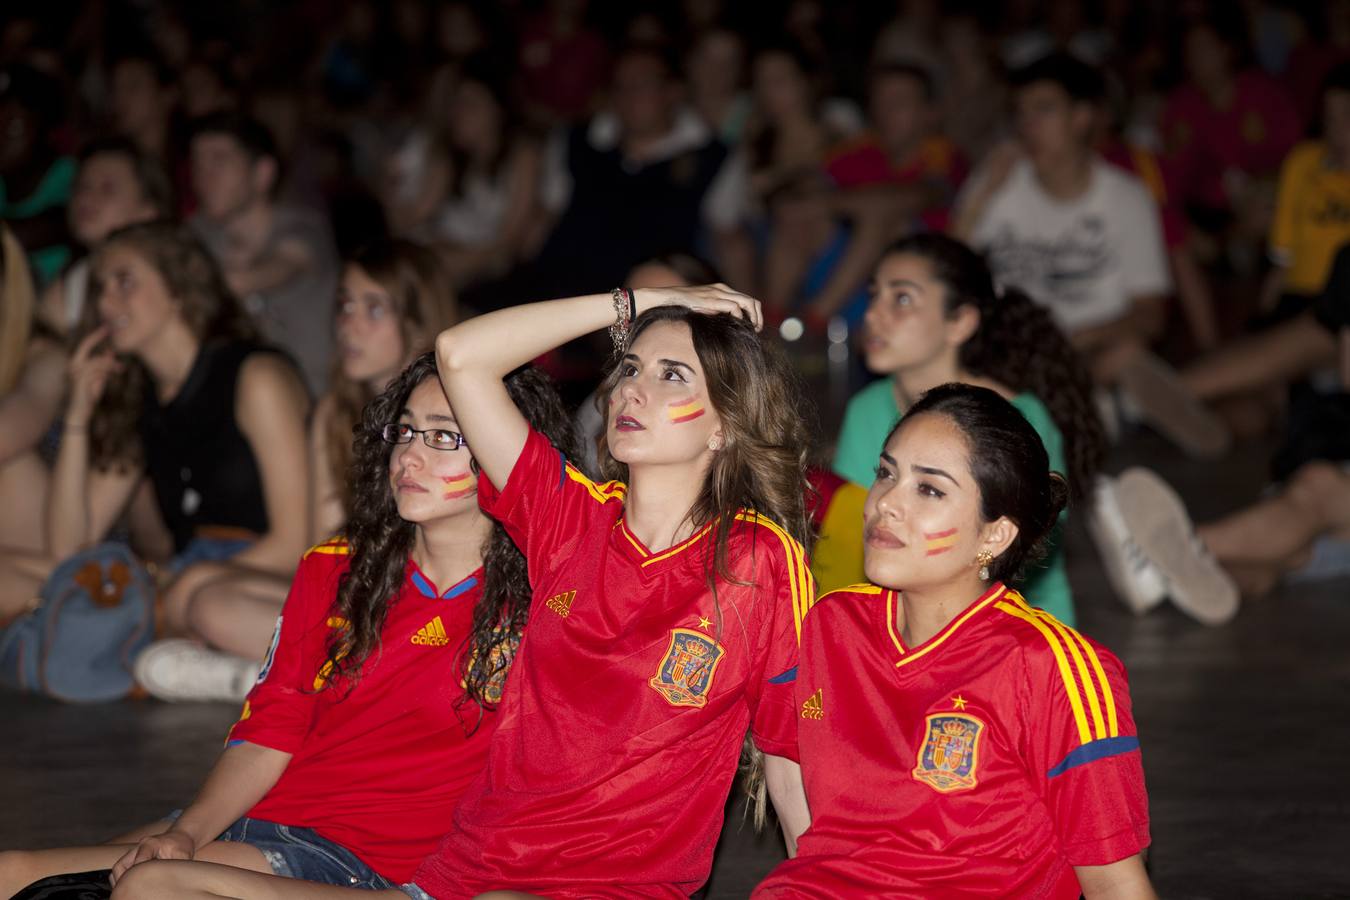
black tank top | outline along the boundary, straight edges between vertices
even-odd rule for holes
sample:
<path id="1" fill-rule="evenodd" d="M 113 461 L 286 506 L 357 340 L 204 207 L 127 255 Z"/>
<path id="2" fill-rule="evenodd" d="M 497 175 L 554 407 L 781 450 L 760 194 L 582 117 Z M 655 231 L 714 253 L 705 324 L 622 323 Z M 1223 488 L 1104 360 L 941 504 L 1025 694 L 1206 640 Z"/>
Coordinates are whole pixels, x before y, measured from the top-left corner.
<path id="1" fill-rule="evenodd" d="M 172 535 L 176 552 L 181 552 L 199 529 L 209 526 L 222 526 L 264 534 L 269 526 L 257 461 L 235 418 L 236 394 L 239 371 L 246 357 L 258 352 L 277 352 L 243 340 L 204 343 L 180 391 L 165 405 L 160 404 L 151 385 L 147 387 L 140 425 L 147 474 L 153 484 L 161 514 Z"/>

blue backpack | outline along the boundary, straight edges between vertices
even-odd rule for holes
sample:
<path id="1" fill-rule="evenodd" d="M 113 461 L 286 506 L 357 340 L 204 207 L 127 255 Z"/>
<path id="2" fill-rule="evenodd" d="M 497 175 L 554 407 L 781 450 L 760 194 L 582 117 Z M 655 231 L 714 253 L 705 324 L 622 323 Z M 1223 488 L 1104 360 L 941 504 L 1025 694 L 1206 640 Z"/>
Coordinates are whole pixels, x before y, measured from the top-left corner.
<path id="1" fill-rule="evenodd" d="M 38 607 L 9 624 L 0 634 L 0 684 L 26 692 L 42 694 L 70 702 L 101 702 L 123 698 L 133 689 L 132 665 L 136 656 L 153 638 L 155 586 L 148 572 L 125 545 L 106 542 L 73 555 L 58 566 L 41 589 Z"/>

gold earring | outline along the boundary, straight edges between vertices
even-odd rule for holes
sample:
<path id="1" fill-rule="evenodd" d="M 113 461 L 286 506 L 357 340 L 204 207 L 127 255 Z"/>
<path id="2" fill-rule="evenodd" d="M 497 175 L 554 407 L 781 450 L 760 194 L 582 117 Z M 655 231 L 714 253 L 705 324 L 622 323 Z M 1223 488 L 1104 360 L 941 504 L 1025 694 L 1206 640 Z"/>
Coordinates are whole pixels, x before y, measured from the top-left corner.
<path id="1" fill-rule="evenodd" d="M 979 578 L 983 581 L 988 581 L 990 578 L 989 566 L 992 562 L 994 558 L 993 554 L 987 550 L 981 550 L 976 557 L 976 562 L 980 567 L 978 572 Z"/>

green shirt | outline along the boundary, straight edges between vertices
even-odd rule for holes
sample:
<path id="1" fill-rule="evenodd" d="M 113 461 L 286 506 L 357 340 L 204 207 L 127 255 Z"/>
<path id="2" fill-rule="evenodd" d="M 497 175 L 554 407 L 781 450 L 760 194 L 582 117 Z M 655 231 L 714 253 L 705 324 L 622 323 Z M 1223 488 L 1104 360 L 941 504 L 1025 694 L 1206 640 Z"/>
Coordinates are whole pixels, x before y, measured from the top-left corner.
<path id="1" fill-rule="evenodd" d="M 834 471 L 843 477 L 866 487 L 872 484 L 885 437 L 900 417 L 891 379 L 882 377 L 862 389 L 848 403 L 841 428 L 833 464 Z M 1063 556 L 1061 534 L 1063 521 L 1063 515 L 1051 538 L 1051 549 L 1047 559 L 1037 563 L 1024 583 L 1014 586 L 1026 594 L 1028 602 L 1049 612 L 1066 625 L 1074 626 L 1072 595 Z M 1010 400 L 1030 423 L 1044 444 L 1052 470 L 1067 473 L 1062 435 L 1042 402 L 1032 394 L 1022 392 Z"/>

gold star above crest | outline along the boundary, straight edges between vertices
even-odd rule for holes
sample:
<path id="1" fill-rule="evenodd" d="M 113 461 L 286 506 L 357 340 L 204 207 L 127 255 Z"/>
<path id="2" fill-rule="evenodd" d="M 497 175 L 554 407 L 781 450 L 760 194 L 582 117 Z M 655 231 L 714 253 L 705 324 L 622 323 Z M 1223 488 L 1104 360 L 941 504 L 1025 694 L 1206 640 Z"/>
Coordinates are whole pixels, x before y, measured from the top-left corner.
<path id="1" fill-rule="evenodd" d="M 959 710 L 964 710 L 968 702 L 965 698 L 958 694 L 952 698 L 953 708 Z"/>
<path id="2" fill-rule="evenodd" d="M 701 629 L 707 630 L 711 625 L 711 621 L 706 617 L 700 615 L 698 626 Z"/>

